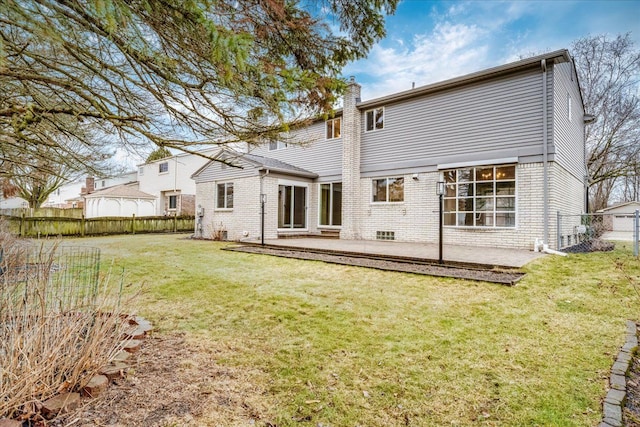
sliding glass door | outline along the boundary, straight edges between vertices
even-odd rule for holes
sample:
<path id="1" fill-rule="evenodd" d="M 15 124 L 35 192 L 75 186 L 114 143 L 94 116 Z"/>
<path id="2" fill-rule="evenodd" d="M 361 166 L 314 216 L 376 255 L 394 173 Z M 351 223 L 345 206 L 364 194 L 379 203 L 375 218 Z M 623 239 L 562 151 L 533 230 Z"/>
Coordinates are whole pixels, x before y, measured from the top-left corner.
<path id="1" fill-rule="evenodd" d="M 291 185 L 279 185 L 278 228 L 283 229 L 287 228 L 296 229 L 303 229 L 307 227 L 306 221 L 307 187 Z"/>

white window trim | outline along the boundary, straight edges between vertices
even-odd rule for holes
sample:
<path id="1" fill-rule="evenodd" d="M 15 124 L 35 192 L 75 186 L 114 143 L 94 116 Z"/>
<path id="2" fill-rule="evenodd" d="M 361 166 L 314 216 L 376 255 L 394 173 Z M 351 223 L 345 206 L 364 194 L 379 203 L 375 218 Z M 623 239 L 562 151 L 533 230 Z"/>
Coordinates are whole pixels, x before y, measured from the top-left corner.
<path id="1" fill-rule="evenodd" d="M 329 119 L 325 121 L 325 140 L 330 140 L 341 139 L 342 137 L 342 117 L 334 117 L 336 118 Z M 330 139 L 327 134 L 327 126 L 330 122 L 332 125 L 332 135 L 334 135 L 333 126 L 336 120 L 340 120 L 340 136 L 338 137 L 332 136 Z"/>
<path id="2" fill-rule="evenodd" d="M 364 130 L 366 133 L 385 130 L 386 126 L 386 110 L 384 106 L 382 107 L 378 107 L 366 110 L 364 113 Z M 375 125 L 375 111 L 381 109 L 382 109 L 383 122 L 383 126 L 381 129 L 377 129 Z M 374 120 L 372 129 L 371 130 L 367 130 L 367 115 L 369 112 L 373 112 L 373 120 Z"/>
<path id="3" fill-rule="evenodd" d="M 225 194 L 227 188 L 227 184 L 232 184 L 234 188 L 234 195 L 233 193 L 234 201 L 234 207 L 235 205 L 235 186 L 233 181 L 222 181 L 220 182 L 216 182 L 215 185 L 215 205 L 214 211 L 223 212 L 228 212 L 233 211 L 233 207 L 230 208 L 226 207 L 218 207 L 218 197 L 219 185 L 225 184 Z M 226 194 L 225 195 L 225 206 L 226 204 Z"/>
<path id="4" fill-rule="evenodd" d="M 514 179 L 515 183 L 514 202 L 514 210 L 515 218 L 514 216 L 515 225 L 511 227 L 509 226 L 471 226 L 447 225 L 443 225 L 444 228 L 447 228 L 459 230 L 464 230 L 485 231 L 489 232 L 494 231 L 503 231 L 507 230 L 512 231 L 518 230 L 519 226 L 518 193 L 518 163 L 506 164 L 489 164 L 481 163 L 470 167 L 486 167 L 490 166 L 494 167 L 505 166 L 509 166 L 513 165 L 515 168 L 515 175 Z M 454 168 L 446 168 L 449 169 L 461 169 L 466 167 L 462 167 Z M 494 213 L 497 213 L 494 208 Z M 441 177 L 437 179 L 441 180 Z M 495 182 L 494 178 L 493 182 Z"/>
<path id="5" fill-rule="evenodd" d="M 406 177 L 403 175 L 396 176 L 374 177 L 370 179 L 370 198 L 369 196 L 370 205 L 380 206 L 381 205 L 398 205 L 406 203 L 406 196 L 405 192 L 406 188 L 405 183 L 406 185 Z M 391 202 L 392 201 L 373 201 L 373 194 L 374 196 L 373 187 L 373 180 L 392 179 L 396 179 L 398 178 L 403 178 L 403 200 L 399 201 Z M 387 181 L 387 190 L 386 195 L 388 200 L 389 196 L 389 185 Z"/>
<path id="6" fill-rule="evenodd" d="M 277 151 L 286 149 L 288 146 L 289 145 L 285 142 L 278 140 L 277 141 L 270 141 L 268 144 L 268 151 Z M 275 142 L 276 146 L 275 148 L 271 148 L 271 146 L 272 142 Z"/>
<path id="7" fill-rule="evenodd" d="M 178 193 L 174 193 L 176 194 L 168 194 L 166 195 L 167 199 L 167 211 L 170 212 L 177 211 L 178 205 Z M 174 197 L 175 199 L 175 203 L 176 207 L 172 208 L 170 207 L 171 205 L 171 197 Z"/>
<path id="8" fill-rule="evenodd" d="M 318 214 L 317 218 L 318 228 L 327 229 L 334 229 L 339 230 L 343 227 L 340 224 L 339 226 L 333 225 L 324 225 L 320 223 L 321 195 L 321 184 L 331 184 L 331 188 L 333 188 L 333 184 L 339 183 L 342 184 L 342 181 L 332 181 L 330 182 L 320 182 L 317 184 L 318 200 Z M 333 203 L 333 198 L 331 200 Z"/>
<path id="9" fill-rule="evenodd" d="M 169 173 L 169 162 L 165 161 L 158 164 L 158 174 L 160 175 L 164 175 Z M 165 171 L 160 171 L 160 166 L 164 164 L 168 165 L 167 166 L 167 170 Z"/>

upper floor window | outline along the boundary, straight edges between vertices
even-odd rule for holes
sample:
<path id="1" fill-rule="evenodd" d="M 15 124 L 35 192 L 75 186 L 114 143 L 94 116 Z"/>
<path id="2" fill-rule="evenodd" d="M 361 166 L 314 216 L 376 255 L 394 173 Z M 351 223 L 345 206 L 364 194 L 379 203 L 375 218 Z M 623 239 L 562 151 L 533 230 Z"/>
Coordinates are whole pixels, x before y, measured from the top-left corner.
<path id="1" fill-rule="evenodd" d="M 228 182 L 226 183 L 221 183 L 217 184 L 217 197 L 216 208 L 221 209 L 233 209 L 233 182 Z"/>
<path id="2" fill-rule="evenodd" d="M 163 162 L 159 164 L 159 173 L 167 173 L 169 168 L 168 167 L 168 162 Z"/>
<path id="3" fill-rule="evenodd" d="M 443 171 L 446 187 L 444 198 L 444 225 L 451 226 L 478 227 L 515 227 L 516 219 L 516 165 L 502 165 L 500 166 L 485 166 Z"/>
<path id="4" fill-rule="evenodd" d="M 395 177 L 393 178 L 372 179 L 372 202 L 404 202 L 404 177 Z"/>
<path id="5" fill-rule="evenodd" d="M 333 139 L 341 137 L 341 118 L 339 117 L 326 121 L 326 139 Z"/>
<path id="6" fill-rule="evenodd" d="M 144 166 L 140 166 L 138 170 L 138 174 L 142 176 L 143 174 L 144 176 Z"/>
<path id="7" fill-rule="evenodd" d="M 286 143 L 282 141 L 277 141 L 273 140 L 269 142 L 269 150 L 271 151 L 283 149 L 287 147 L 287 143 Z"/>
<path id="8" fill-rule="evenodd" d="M 379 130 L 384 128 L 384 107 L 373 109 L 365 112 L 365 130 L 370 131 Z"/>

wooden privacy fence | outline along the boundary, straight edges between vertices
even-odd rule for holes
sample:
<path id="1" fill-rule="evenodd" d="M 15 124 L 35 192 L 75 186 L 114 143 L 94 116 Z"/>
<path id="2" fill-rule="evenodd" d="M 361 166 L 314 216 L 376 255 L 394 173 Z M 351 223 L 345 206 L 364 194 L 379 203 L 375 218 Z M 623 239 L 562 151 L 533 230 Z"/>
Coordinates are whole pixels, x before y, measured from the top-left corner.
<path id="1" fill-rule="evenodd" d="M 20 217 L 22 216 L 31 217 L 53 217 L 57 218 L 61 217 L 68 218 L 74 218 L 81 219 L 83 215 L 83 208 L 54 208 L 48 207 L 46 208 L 24 208 L 0 209 L 0 215 Z"/>
<path id="2" fill-rule="evenodd" d="M 125 234 L 193 231 L 195 224 L 195 216 L 166 216 L 138 217 L 134 215 L 130 217 L 69 218 L 59 217 L 28 217 L 2 216 L 8 221 L 10 231 L 18 236 L 25 237 L 70 236 L 104 235 L 109 234 Z"/>

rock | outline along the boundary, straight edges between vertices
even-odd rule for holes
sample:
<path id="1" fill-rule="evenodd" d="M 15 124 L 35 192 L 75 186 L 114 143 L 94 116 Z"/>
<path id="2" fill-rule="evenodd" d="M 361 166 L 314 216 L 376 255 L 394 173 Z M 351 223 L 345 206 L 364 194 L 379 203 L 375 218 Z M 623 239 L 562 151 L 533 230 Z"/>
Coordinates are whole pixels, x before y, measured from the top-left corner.
<path id="1" fill-rule="evenodd" d="M 610 386 L 615 389 L 625 391 L 626 389 L 626 380 L 625 376 L 621 375 L 613 374 L 610 377 Z"/>
<path id="2" fill-rule="evenodd" d="M 100 374 L 104 375 L 110 380 L 112 380 L 123 377 L 125 372 L 129 369 L 128 365 L 122 362 L 115 362 L 108 365 L 100 370 Z"/>
<path id="3" fill-rule="evenodd" d="M 126 352 L 132 353 L 137 352 L 140 348 L 142 344 L 142 340 L 129 340 L 123 345 L 123 350 L 128 351 Z"/>
<path id="4" fill-rule="evenodd" d="M 47 400 L 42 403 L 42 414 L 46 419 L 51 419 L 58 415 L 61 412 L 75 409 L 80 403 L 80 394 L 73 392 L 71 393 L 62 393 Z"/>
<path id="5" fill-rule="evenodd" d="M 107 376 L 103 375 L 94 375 L 90 380 L 82 389 L 82 395 L 90 397 L 95 397 L 104 391 L 105 391 L 109 384 L 109 380 Z"/>
<path id="6" fill-rule="evenodd" d="M 146 334 L 147 330 L 144 328 L 139 327 L 141 326 L 137 326 L 125 332 L 124 337 L 128 339 L 139 340 L 144 338 Z"/>
<path id="7" fill-rule="evenodd" d="M 112 362 L 123 362 L 130 358 L 131 357 L 131 353 L 127 352 L 128 351 L 121 350 L 113 357 Z"/>
<path id="8" fill-rule="evenodd" d="M 0 427 L 22 427 L 22 423 L 18 421 L 4 418 L 2 419 L 0 419 Z"/>

